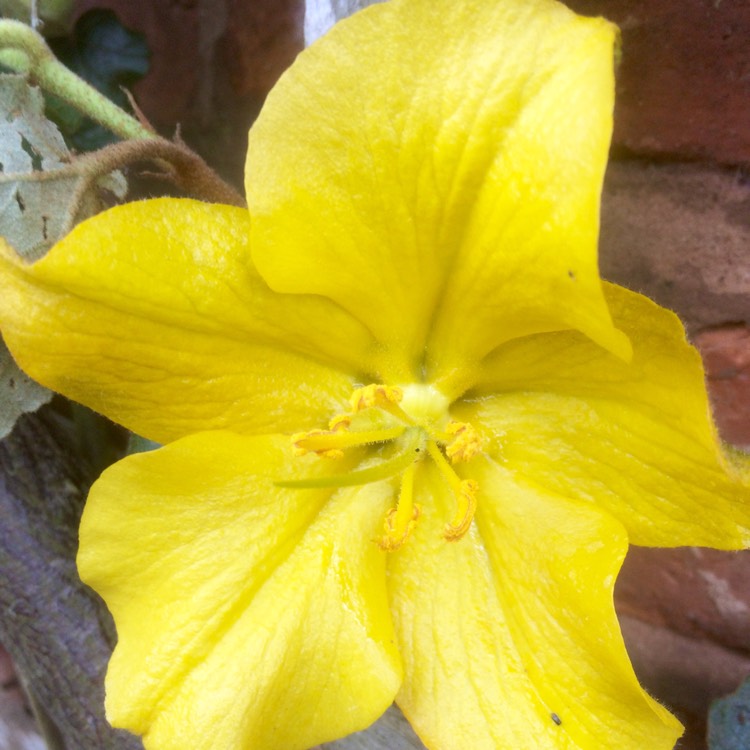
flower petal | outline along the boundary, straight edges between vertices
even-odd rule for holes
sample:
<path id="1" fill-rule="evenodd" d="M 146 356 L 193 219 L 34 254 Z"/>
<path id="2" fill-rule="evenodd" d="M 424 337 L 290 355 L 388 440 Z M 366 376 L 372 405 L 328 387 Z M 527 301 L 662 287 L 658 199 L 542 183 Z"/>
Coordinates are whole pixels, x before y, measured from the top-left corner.
<path id="1" fill-rule="evenodd" d="M 542 330 L 576 327 L 610 350 L 627 357 L 629 344 L 611 323 L 598 278 L 596 254 L 599 197 L 610 136 L 613 93 L 613 27 L 602 19 L 582 19 L 552 0 L 479 2 L 393 0 L 364 10 L 336 25 L 326 37 L 305 51 L 274 89 L 250 134 L 246 180 L 252 224 L 253 258 L 269 286 L 283 292 L 325 294 L 358 317 L 391 352 L 380 365 L 383 378 L 397 382 L 422 373 L 427 345 L 427 380 L 435 381 L 476 360 L 505 340 Z"/>
<path id="2" fill-rule="evenodd" d="M 352 374 L 366 363 L 370 337 L 350 316 L 328 300 L 303 296 L 283 297 L 270 291 L 253 267 L 248 248 L 249 218 L 245 210 L 184 200 L 166 199 L 127 204 L 81 224 L 43 259 L 32 265 L 22 262 L 10 248 L 0 249 L 0 327 L 6 342 L 23 369 L 45 385 L 87 405 L 147 437 L 164 442 L 197 430 L 229 427 L 239 432 L 302 430 L 327 420 L 351 392 Z"/>
<path id="3" fill-rule="evenodd" d="M 450 543 L 441 538 L 442 525 L 452 512 L 452 499 L 441 479 L 428 469 L 419 480 L 424 511 L 413 537 L 389 562 L 389 591 L 397 636 L 404 663 L 404 683 L 396 701 L 430 750 L 475 750 L 479 748 L 534 748 L 554 750 L 644 750 L 671 750 L 680 732 L 679 724 L 640 688 L 625 652 L 612 602 L 613 584 L 628 545 L 622 525 L 592 506 L 535 489 L 492 462 L 476 460 L 469 465 L 480 487 L 476 520 L 465 539 Z"/>
<path id="4" fill-rule="evenodd" d="M 612 284 L 605 287 L 615 322 L 630 336 L 634 346 L 633 361 L 628 365 L 574 332 L 543 334 L 507 343 L 488 359 L 476 391 L 467 394 L 467 404 L 455 410 L 458 418 L 485 425 L 494 437 L 496 454 L 503 463 L 539 486 L 558 493 L 599 504 L 626 525 L 632 544 L 661 546 L 702 545 L 727 549 L 741 548 L 750 542 L 750 481 L 743 482 L 723 456 L 710 415 L 700 356 L 686 341 L 683 328 L 676 316 L 644 297 Z"/>
<path id="5" fill-rule="evenodd" d="M 366 727 L 387 708 L 400 684 L 401 672 L 387 607 L 384 555 L 373 542 L 392 497 L 386 484 L 340 490 L 329 499 L 332 490 L 282 490 L 272 483 L 280 477 L 320 474 L 327 461 L 286 458 L 290 447 L 284 438 L 244 437 L 219 432 L 190 436 L 157 451 L 133 456 L 108 469 L 94 486 L 83 516 L 78 564 L 83 579 L 102 595 L 114 617 L 119 639 L 107 676 L 107 713 L 113 724 L 144 735 L 147 750 L 212 750 L 216 748 L 304 748 Z"/>

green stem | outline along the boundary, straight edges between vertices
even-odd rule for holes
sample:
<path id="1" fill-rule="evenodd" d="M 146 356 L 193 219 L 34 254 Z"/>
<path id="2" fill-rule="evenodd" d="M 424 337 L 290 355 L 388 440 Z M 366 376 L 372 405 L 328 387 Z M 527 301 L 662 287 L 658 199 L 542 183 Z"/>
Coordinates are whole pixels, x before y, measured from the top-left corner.
<path id="1" fill-rule="evenodd" d="M 57 60 L 40 34 L 20 21 L 0 20 L 0 63 L 17 71 L 32 75 L 44 90 L 59 97 L 89 117 L 124 139 L 151 139 L 158 136 L 77 76 Z"/>

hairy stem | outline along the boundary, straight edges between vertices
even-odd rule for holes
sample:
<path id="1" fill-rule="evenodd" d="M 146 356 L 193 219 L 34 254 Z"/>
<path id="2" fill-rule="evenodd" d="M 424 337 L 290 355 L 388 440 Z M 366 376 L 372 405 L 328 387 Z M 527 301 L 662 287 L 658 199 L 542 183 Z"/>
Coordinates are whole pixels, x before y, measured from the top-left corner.
<path id="1" fill-rule="evenodd" d="M 32 76 L 44 90 L 59 97 L 90 118 L 124 139 L 152 139 L 158 137 L 153 131 L 125 112 L 57 60 L 41 35 L 23 22 L 0 19 L 0 63 L 17 71 Z"/>

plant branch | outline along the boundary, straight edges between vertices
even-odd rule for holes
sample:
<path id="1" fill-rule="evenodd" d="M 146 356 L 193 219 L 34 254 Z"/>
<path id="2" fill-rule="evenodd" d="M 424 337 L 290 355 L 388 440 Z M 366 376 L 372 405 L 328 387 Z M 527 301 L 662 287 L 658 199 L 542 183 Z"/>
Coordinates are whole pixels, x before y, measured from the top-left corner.
<path id="1" fill-rule="evenodd" d="M 0 63 L 16 71 L 32 76 L 44 90 L 57 96 L 123 139 L 152 139 L 158 137 L 153 131 L 125 112 L 57 60 L 41 35 L 29 26 L 19 21 L 5 19 L 0 21 Z"/>
<path id="2" fill-rule="evenodd" d="M 181 143 L 172 142 L 160 137 L 156 137 L 150 140 L 126 141 L 113 144 L 80 158 L 95 165 L 94 179 L 115 169 L 121 168 L 138 161 L 155 161 L 163 171 L 159 176 L 171 181 L 182 190 L 193 197 L 210 202 L 246 207 L 246 202 L 240 194 L 213 171 L 200 156 Z"/>

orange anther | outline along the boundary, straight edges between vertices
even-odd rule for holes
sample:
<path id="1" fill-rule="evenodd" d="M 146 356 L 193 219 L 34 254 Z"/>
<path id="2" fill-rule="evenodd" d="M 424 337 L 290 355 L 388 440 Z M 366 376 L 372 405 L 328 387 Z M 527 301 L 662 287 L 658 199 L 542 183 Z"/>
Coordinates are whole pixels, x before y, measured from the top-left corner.
<path id="1" fill-rule="evenodd" d="M 399 509 L 396 507 L 390 509 L 386 515 L 384 522 L 385 535 L 377 541 L 378 546 L 383 550 L 387 552 L 392 552 L 401 548 L 411 535 L 421 514 L 421 507 L 415 504 L 411 510 L 411 516 L 405 524 L 399 524 Z M 397 528 L 401 525 L 404 528 Z"/>
<path id="2" fill-rule="evenodd" d="M 452 440 L 446 445 L 445 450 L 447 457 L 454 463 L 463 462 L 468 461 L 479 453 L 482 448 L 482 442 L 481 437 L 477 431 L 469 424 L 460 422 L 451 422 L 446 427 L 446 433 L 452 437 Z"/>
<path id="3" fill-rule="evenodd" d="M 452 520 L 445 528 L 443 536 L 448 541 L 456 541 L 462 538 L 466 534 L 470 527 L 476 511 L 477 505 L 476 495 L 478 490 L 478 483 L 473 480 L 462 480 L 456 493 L 458 502 L 456 514 Z"/>
<path id="4" fill-rule="evenodd" d="M 354 391 L 350 399 L 350 403 L 354 412 L 362 411 L 368 408 L 377 407 L 386 407 L 393 404 L 397 404 L 403 399 L 403 392 L 400 388 L 388 386 L 380 384 L 370 384 Z"/>
<path id="5" fill-rule="evenodd" d="M 334 417 L 329 423 L 329 430 L 336 432 L 346 430 L 350 427 L 352 419 L 351 415 L 344 414 Z"/>

